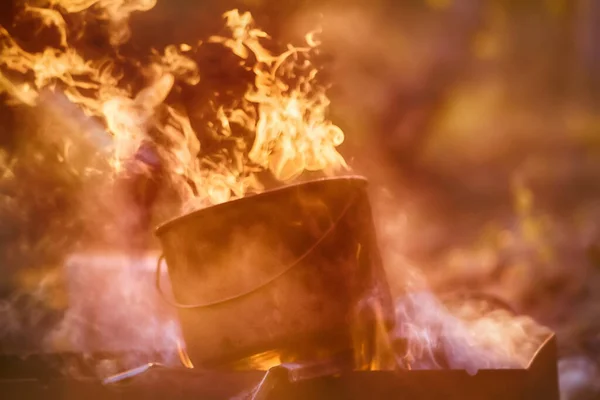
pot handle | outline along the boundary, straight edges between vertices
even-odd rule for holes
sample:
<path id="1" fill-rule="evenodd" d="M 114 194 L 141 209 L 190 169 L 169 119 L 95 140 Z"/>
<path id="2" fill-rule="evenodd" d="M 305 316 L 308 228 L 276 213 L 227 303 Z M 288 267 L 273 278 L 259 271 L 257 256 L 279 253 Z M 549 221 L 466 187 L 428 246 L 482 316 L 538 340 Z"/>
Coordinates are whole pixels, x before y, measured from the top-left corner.
<path id="1" fill-rule="evenodd" d="M 163 299 L 171 306 L 182 309 L 193 309 L 214 306 L 243 297 L 261 289 L 289 271 L 291 269 L 297 265 L 309 255 L 334 231 L 349 209 L 354 203 L 358 196 L 354 196 L 345 206 L 339 216 L 321 236 L 301 255 L 297 259 L 273 276 L 260 283 L 256 286 L 238 294 L 225 298 L 216 301 L 199 304 L 183 304 L 168 298 L 162 289 L 161 284 L 161 273 L 163 261 L 165 260 L 164 254 L 160 255 L 157 261 L 156 276 L 156 288 Z"/>
<path id="2" fill-rule="evenodd" d="M 164 254 L 161 253 L 157 261 L 156 273 L 155 282 L 156 288 L 163 300 L 173 307 L 186 309 L 189 308 L 195 308 L 194 304 L 192 306 L 179 303 L 177 301 L 169 299 L 166 295 L 162 288 L 161 283 L 161 275 L 162 265 L 165 260 Z"/>

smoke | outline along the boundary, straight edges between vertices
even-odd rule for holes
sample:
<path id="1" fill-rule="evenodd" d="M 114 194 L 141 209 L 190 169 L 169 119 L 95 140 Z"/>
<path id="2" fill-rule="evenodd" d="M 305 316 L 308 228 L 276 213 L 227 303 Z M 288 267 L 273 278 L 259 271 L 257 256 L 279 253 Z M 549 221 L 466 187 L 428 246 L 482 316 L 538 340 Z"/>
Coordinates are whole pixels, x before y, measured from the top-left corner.
<path id="1" fill-rule="evenodd" d="M 600 389 L 600 372 L 596 364 L 586 357 L 580 356 L 561 359 L 559 363 L 560 385 L 561 398 L 566 399 L 593 398 L 595 393 Z"/>
<path id="2" fill-rule="evenodd" d="M 325 22 L 322 37 L 323 47 L 333 60 L 331 68 L 336 71 L 334 106 L 341 119 L 349 122 L 348 136 L 357 148 L 353 166 L 370 178 L 380 245 L 388 278 L 396 301 L 397 327 L 392 334 L 393 340 L 400 343 L 399 359 L 412 368 L 436 369 L 445 368 L 465 369 L 471 373 L 488 368 L 526 368 L 550 331 L 530 317 L 522 316 L 507 305 L 494 304 L 493 298 L 497 296 L 511 301 L 515 300 L 517 291 L 531 290 L 534 282 L 521 280 L 511 286 L 493 287 L 490 283 L 500 252 L 491 248 L 465 254 L 461 266 L 456 268 L 458 258 L 442 260 L 432 257 L 435 253 L 463 235 L 462 231 L 446 229 L 443 210 L 434 209 L 441 201 L 431 199 L 431 194 L 419 190 L 419 182 L 403 182 L 391 159 L 387 159 L 383 146 L 400 133 L 395 125 L 388 124 L 379 129 L 387 111 L 395 108 L 401 116 L 405 107 L 424 107 L 419 101 L 433 101 L 426 88 L 436 91 L 436 76 L 429 73 L 437 68 L 453 68 L 453 57 L 443 57 L 444 52 L 452 51 L 450 42 L 445 50 L 439 50 L 446 40 L 437 40 L 430 29 L 402 23 L 399 28 L 383 22 L 386 18 L 375 8 L 325 7 L 319 10 Z M 317 13 L 312 10 L 296 19 L 298 30 Z M 448 291 L 472 293 L 453 303 Z M 457 10 L 457 19 L 478 10 Z M 408 93 L 409 104 L 399 101 L 398 93 Z M 526 243 L 517 232 L 514 243 Z M 422 49 L 428 47 L 441 51 L 431 54 Z M 412 117 L 407 115 L 398 123 L 403 124 Z M 351 110 L 361 109 L 360 116 Z M 419 99 L 419 90 L 426 96 Z M 395 157 L 401 157 L 404 153 L 400 151 Z M 440 224 L 432 222 L 440 217 Z M 419 148 L 406 147 L 416 152 Z"/>
<path id="3" fill-rule="evenodd" d="M 109 254 L 103 252 L 99 254 L 88 253 L 72 255 L 67 261 L 64 272 L 67 278 L 67 291 L 70 305 L 63 318 L 56 328 L 46 336 L 46 347 L 54 351 L 75 352 L 80 353 L 141 354 L 151 359 L 145 361 L 157 361 L 169 364 L 178 362 L 177 347 L 183 343 L 180 332 L 175 310 L 164 301 L 154 287 L 157 256 L 151 255 L 140 257 L 117 253 Z M 170 293 L 167 277 L 163 270 L 161 280 L 167 293 Z M 132 361 L 140 364 L 140 359 Z"/>
<path id="4" fill-rule="evenodd" d="M 159 361 L 169 364 L 178 364 L 178 346 L 183 346 L 178 324 L 174 311 L 158 296 L 154 285 L 157 255 L 152 250 L 155 244 L 147 241 L 148 231 L 141 222 L 144 217 L 130 195 L 130 183 L 121 184 L 115 180 L 109 160 L 113 144 L 100 123 L 84 114 L 62 95 L 44 92 L 35 108 L 18 109 L 17 125 L 21 134 L 13 151 L 11 169 L 1 182 L 11 189 L 2 198 L 12 202 L 3 204 L 3 228 L 13 234 L 2 243 L 0 255 L 5 265 L 5 276 L 14 277 L 0 305 L 0 341 L 3 353 L 64 353 L 101 354 L 120 360 L 119 368 L 133 367 L 147 361 Z M 114 366 L 97 372 L 107 374 L 118 372 Z M 163 275 L 164 285 L 169 292 L 168 278 Z M 77 368 L 64 372 L 75 375 Z"/>
<path id="5" fill-rule="evenodd" d="M 518 369 L 527 368 L 540 346 L 551 332 L 528 317 L 516 316 L 512 310 L 496 309 L 487 310 L 489 299 L 477 299 L 462 298 L 457 309 L 450 310 L 432 291 L 424 292 L 410 293 L 397 301 L 396 310 L 398 325 L 393 335 L 406 341 L 407 350 L 404 357 L 413 369 L 440 369 L 444 368 L 463 369 L 473 375 L 480 369 Z"/>
<path id="6" fill-rule="evenodd" d="M 396 302 L 396 327 L 391 334 L 392 340 L 400 343 L 397 357 L 413 369 L 463 369 L 473 374 L 482 369 L 527 368 L 537 350 L 550 334 L 550 330 L 529 317 L 518 314 L 510 305 L 486 293 L 484 286 L 468 289 L 457 287 L 450 292 L 447 285 L 441 285 L 447 267 L 443 264 L 429 268 L 411 260 L 405 255 L 411 251 L 412 231 L 416 223 L 417 210 L 414 206 L 407 215 L 408 206 L 403 208 L 388 191 L 373 191 L 373 196 L 379 243 L 387 273 Z M 445 275 L 449 283 L 452 275 Z"/>
<path id="7" fill-rule="evenodd" d="M 430 12 L 417 6 L 395 7 L 328 3 L 299 14 L 289 28 L 297 34 L 319 13 L 323 21 L 322 46 L 335 73 L 332 100 L 335 116 L 346 123 L 350 164 L 372 181 L 380 244 L 393 292 L 398 301 L 399 325 L 406 318 L 411 329 L 396 332 L 397 336 L 410 335 L 423 365 L 440 365 L 439 358 L 454 358 L 453 365 L 474 370 L 485 366 L 484 325 L 474 324 L 455 310 L 449 310 L 444 293 L 450 291 L 483 292 L 505 300 L 517 309 L 557 332 L 562 383 L 594 389 L 597 348 L 598 280 L 596 271 L 598 230 L 598 192 L 585 190 L 598 181 L 597 145 L 591 151 L 592 125 L 583 121 L 598 120 L 595 111 L 585 117 L 578 99 L 552 96 L 560 63 L 548 62 L 549 57 L 571 60 L 559 46 L 547 52 L 538 51 L 540 41 L 553 42 L 554 29 L 565 22 L 545 21 L 533 28 L 533 14 L 484 2 L 454 1 L 458 13 L 455 18 L 444 12 Z M 538 339 L 525 336 L 537 326 L 507 312 L 480 320 L 505 331 L 505 341 L 493 339 L 501 354 L 491 354 L 494 366 L 521 365 Z M 439 357 L 440 348 L 451 348 L 450 341 L 460 352 Z M 532 64 L 526 68 L 513 54 L 527 54 Z M 439 346 L 434 355 L 417 350 Z M 576 398 L 569 387 L 562 398 Z M 569 72 L 561 70 L 559 79 L 567 81 Z M 523 354 L 507 357 L 522 346 Z M 561 30 L 560 38 L 576 40 Z M 462 361 L 455 358 L 462 353 L 469 358 Z M 443 81 L 444 91 L 435 87 Z"/>

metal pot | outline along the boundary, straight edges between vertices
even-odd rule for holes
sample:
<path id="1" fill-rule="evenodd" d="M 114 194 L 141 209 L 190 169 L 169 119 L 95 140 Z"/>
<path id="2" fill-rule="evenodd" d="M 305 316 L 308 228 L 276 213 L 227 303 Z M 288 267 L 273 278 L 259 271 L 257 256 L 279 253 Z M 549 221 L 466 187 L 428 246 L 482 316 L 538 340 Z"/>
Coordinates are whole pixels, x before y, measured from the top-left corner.
<path id="1" fill-rule="evenodd" d="M 317 180 L 289 186 L 204 209 L 179 217 L 159 227 L 156 232 L 164 252 L 183 334 L 189 355 L 194 364 L 214 366 L 266 351 L 275 350 L 289 354 L 304 354 L 319 348 L 334 351 L 352 348 L 352 327 L 358 315 L 363 321 L 365 304 L 377 303 L 387 325 L 392 327 L 394 320 L 392 301 L 377 246 L 365 179 L 359 176 Z"/>

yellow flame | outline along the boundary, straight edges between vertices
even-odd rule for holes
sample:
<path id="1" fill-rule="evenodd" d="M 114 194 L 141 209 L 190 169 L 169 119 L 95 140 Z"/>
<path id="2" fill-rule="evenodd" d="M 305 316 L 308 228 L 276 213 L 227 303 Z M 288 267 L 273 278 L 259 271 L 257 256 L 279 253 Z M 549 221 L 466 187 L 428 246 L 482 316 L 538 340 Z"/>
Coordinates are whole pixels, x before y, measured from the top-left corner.
<path id="1" fill-rule="evenodd" d="M 162 51 L 153 51 L 146 66 L 134 59 L 146 84 L 140 91 L 133 91 L 130 81 L 111 58 L 87 59 L 71 43 L 71 35 L 84 35 L 66 26 L 64 15 L 94 9 L 93 17 L 110 22 L 110 43 L 116 47 L 129 39 L 128 19 L 132 12 L 150 10 L 157 0 L 49 0 L 45 1 L 25 1 L 21 14 L 38 19 L 43 26 L 59 31 L 58 47 L 48 47 L 39 53 L 25 51 L 4 27 L 0 27 L 0 90 L 8 93 L 14 101 L 32 106 L 36 104 L 43 91 L 61 92 L 87 116 L 100 119 L 113 139 L 113 166 L 118 173 L 145 141 L 153 142 L 171 183 L 179 194 L 185 211 L 242 197 L 249 192 L 263 190 L 256 173 L 267 170 L 281 181 L 287 181 L 297 177 L 305 171 L 321 171 L 329 175 L 348 166 L 336 149 L 344 140 L 343 131 L 326 118 L 329 102 L 324 88 L 316 83 L 317 70 L 310 61 L 309 54 L 318 44 L 314 31 L 306 36 L 306 46 L 298 48 L 290 46 L 281 55 L 274 55 L 259 42 L 270 37 L 255 27 L 251 14 L 233 10 L 223 14 L 232 37 L 211 37 L 208 42 L 221 43 L 248 64 L 252 53 L 256 62 L 245 66 L 255 72 L 254 84 L 234 106 L 216 104 L 215 117 L 220 126 L 207 125 L 234 145 L 209 156 L 201 154 L 201 145 L 184 108 L 168 99 L 174 88 L 180 84 L 195 85 L 200 82 L 200 72 L 196 63 L 188 56 L 201 42 L 193 46 L 186 43 L 169 45 Z M 233 124 L 243 128 L 247 136 L 232 135 Z"/>
<path id="2" fill-rule="evenodd" d="M 315 32 L 309 33 L 306 37 L 307 46 L 300 48 L 289 47 L 287 51 L 276 57 L 260 44 L 260 39 L 268 38 L 267 34 L 252 27 L 253 21 L 249 13 L 240 14 L 237 9 L 225 13 L 227 25 L 232 32 L 232 38 L 211 37 L 209 41 L 221 43 L 231 49 L 236 55 L 245 60 L 251 51 L 257 60 L 253 68 L 255 75 L 255 85 L 245 94 L 245 100 L 257 107 L 257 116 L 249 115 L 242 109 L 228 110 L 224 112 L 230 122 L 241 124 L 255 132 L 255 139 L 248 156 L 252 162 L 270 170 L 278 180 L 287 181 L 295 178 L 305 171 L 323 171 L 331 173 L 340 168 L 347 168 L 345 161 L 336 149 L 344 140 L 344 135 L 341 129 L 325 118 L 329 103 L 324 89 L 314 83 L 318 70 L 311 64 L 310 59 L 305 57 L 300 61 L 299 53 L 307 53 L 319 44 L 315 38 Z M 299 68 L 309 72 L 302 76 L 298 76 L 295 71 Z M 293 84 L 285 83 L 290 80 L 297 82 Z M 242 119 L 239 114 L 246 114 Z"/>
<path id="3" fill-rule="evenodd" d="M 185 349 L 180 340 L 176 340 L 177 351 L 181 362 L 186 368 L 192 369 L 195 367 L 194 366 Z"/>
<path id="4" fill-rule="evenodd" d="M 266 371 L 274 367 L 281 365 L 283 361 L 281 355 L 278 351 L 267 351 L 262 353 L 256 354 L 237 361 L 230 365 L 229 367 L 234 370 L 255 370 Z"/>

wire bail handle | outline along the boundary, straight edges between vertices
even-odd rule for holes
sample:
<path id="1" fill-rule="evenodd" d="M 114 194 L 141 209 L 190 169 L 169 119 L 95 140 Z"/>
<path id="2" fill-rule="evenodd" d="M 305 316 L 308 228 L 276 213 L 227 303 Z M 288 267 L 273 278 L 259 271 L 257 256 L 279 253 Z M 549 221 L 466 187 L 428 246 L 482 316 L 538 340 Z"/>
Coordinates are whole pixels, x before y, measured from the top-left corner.
<path id="1" fill-rule="evenodd" d="M 241 293 L 219 300 L 210 302 L 195 304 L 186 304 L 180 303 L 173 299 L 168 298 L 164 292 L 161 285 L 161 275 L 162 267 L 165 256 L 161 253 L 157 261 L 155 285 L 158 291 L 165 302 L 174 307 L 181 309 L 193 309 L 213 306 L 238 299 L 248 295 L 261 289 L 280 277 L 299 264 L 309 255 L 336 229 L 340 222 L 358 197 L 356 194 L 346 205 L 339 216 L 317 240 L 302 254 L 295 260 L 278 273 L 262 282 L 256 286 Z"/>

